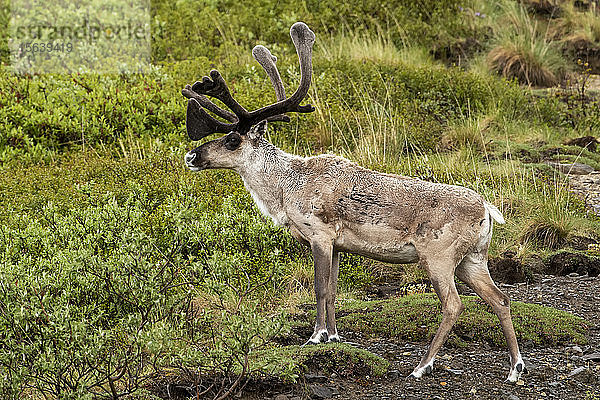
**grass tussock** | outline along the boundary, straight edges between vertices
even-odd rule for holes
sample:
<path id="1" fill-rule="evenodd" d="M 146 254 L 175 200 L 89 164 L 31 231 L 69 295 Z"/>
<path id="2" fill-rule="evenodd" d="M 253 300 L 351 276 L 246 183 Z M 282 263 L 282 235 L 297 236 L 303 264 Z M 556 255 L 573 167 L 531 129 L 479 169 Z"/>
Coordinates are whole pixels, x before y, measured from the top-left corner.
<path id="1" fill-rule="evenodd" d="M 511 79 L 516 79 L 521 83 L 533 86 L 544 87 L 554 86 L 564 78 L 568 69 L 568 65 L 562 55 L 559 44 L 551 39 L 548 34 L 527 12 L 524 6 L 516 2 L 503 3 L 504 14 L 496 26 L 496 37 L 494 46 L 487 56 L 487 60 L 491 68 L 505 77 Z"/>
<path id="2" fill-rule="evenodd" d="M 555 221 L 546 221 L 534 220 L 525 228 L 520 240 L 523 244 L 532 243 L 538 246 L 549 249 L 556 249 L 564 245 L 570 233 L 571 227 Z"/>
<path id="3" fill-rule="evenodd" d="M 575 45 L 584 43 L 589 45 L 596 46 L 600 40 L 600 18 L 598 18 L 598 10 L 591 8 L 582 12 L 576 8 L 574 4 L 570 2 L 564 2 L 561 6 L 561 12 L 560 16 L 551 26 L 551 33 L 557 38 L 568 44 Z"/>

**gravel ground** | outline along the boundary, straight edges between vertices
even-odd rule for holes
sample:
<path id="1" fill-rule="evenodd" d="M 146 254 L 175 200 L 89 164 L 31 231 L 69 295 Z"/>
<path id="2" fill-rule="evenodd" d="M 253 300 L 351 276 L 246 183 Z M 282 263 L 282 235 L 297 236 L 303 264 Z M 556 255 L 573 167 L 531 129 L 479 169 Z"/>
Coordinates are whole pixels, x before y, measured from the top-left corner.
<path id="1" fill-rule="evenodd" d="M 530 343 L 521 343 L 521 349 L 528 371 L 516 385 L 504 382 L 509 370 L 507 351 L 491 348 L 487 345 L 474 343 L 465 349 L 443 348 L 438 355 L 433 374 L 418 380 L 406 379 L 428 346 L 422 343 L 394 343 L 380 339 L 348 335 L 345 339 L 387 359 L 391 364 L 390 370 L 384 378 L 373 379 L 367 376 L 342 379 L 334 373 L 327 376 L 306 375 L 306 390 L 301 385 L 289 386 L 266 385 L 246 393 L 244 398 L 286 400 L 297 400 L 309 398 L 360 399 L 504 399 L 512 400 L 527 399 L 600 399 L 600 297 L 600 277 L 571 277 L 537 276 L 534 284 L 501 285 L 502 290 L 514 300 L 544 305 L 568 311 L 585 319 L 590 324 L 589 344 L 585 346 L 568 345 L 556 348 L 536 348 Z"/>

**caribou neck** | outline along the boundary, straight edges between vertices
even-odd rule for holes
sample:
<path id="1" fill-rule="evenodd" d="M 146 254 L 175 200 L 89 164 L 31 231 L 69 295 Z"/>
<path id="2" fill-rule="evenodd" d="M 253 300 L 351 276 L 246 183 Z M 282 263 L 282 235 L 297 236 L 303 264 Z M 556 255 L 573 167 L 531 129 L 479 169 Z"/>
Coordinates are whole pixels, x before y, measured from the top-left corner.
<path id="1" fill-rule="evenodd" d="M 301 157 L 287 153 L 263 139 L 262 139 L 258 146 L 256 154 L 249 163 L 235 171 L 242 177 L 245 186 L 263 215 L 272 219 L 275 224 L 281 226 L 286 226 L 288 223 L 288 218 L 285 211 L 283 199 L 284 191 L 290 184 L 290 179 L 294 179 L 291 166 L 292 161 Z"/>

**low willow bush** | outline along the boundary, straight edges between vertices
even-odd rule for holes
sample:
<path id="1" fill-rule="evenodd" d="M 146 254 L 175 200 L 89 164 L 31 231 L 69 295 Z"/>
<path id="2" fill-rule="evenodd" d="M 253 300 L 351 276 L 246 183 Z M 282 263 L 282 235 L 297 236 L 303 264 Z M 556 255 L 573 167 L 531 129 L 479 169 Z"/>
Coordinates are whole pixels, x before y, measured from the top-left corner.
<path id="1" fill-rule="evenodd" d="M 32 215 L 22 214 L 23 223 L 14 222 L 19 228 L 2 225 L 0 236 L 0 377 L 3 398 L 15 397 L 19 393 L 60 398 L 85 398 L 98 395 L 113 398 L 138 390 L 153 370 L 174 362 L 178 365 L 196 363 L 205 367 L 220 365 L 224 359 L 234 359 L 265 340 L 264 336 L 280 330 L 282 319 L 274 316 L 264 317 L 257 313 L 258 303 L 244 302 L 234 313 L 226 307 L 211 313 L 207 323 L 207 311 L 215 307 L 194 308 L 194 301 L 202 294 L 211 293 L 220 299 L 240 297 L 242 288 L 260 286 L 270 294 L 267 282 L 281 279 L 286 261 L 295 254 L 289 250 L 292 239 L 274 226 L 262 223 L 256 214 L 239 206 L 235 196 L 225 199 L 219 210 L 211 214 L 202 213 L 202 200 L 169 198 L 159 204 L 132 183 L 129 197 L 119 199 L 109 193 L 94 200 L 94 205 L 61 213 L 52 203 Z M 219 357 L 207 358 L 214 346 L 207 338 L 214 334 L 215 312 L 220 313 L 228 332 L 237 333 L 214 342 L 230 351 L 218 351 Z"/>
<path id="2" fill-rule="evenodd" d="M 331 1 L 327 3 L 311 0 L 301 2 L 286 0 L 280 1 L 270 0 L 248 3 L 229 0 L 198 3 L 189 1 L 173 2 L 162 0 L 152 0 L 152 9 L 154 29 L 153 42 L 153 59 L 158 60 L 178 60 L 200 55 L 211 56 L 226 54 L 239 46 L 253 47 L 257 39 L 269 45 L 275 43 L 280 47 L 290 46 L 289 28 L 295 21 L 303 21 L 313 28 L 329 33 L 339 32 L 345 29 L 363 29 L 371 31 L 384 27 L 390 31 L 396 46 L 406 42 L 430 44 L 434 41 L 457 35 L 464 30 L 464 21 L 459 11 L 460 0 L 425 0 L 418 2 L 406 0 Z M 203 24 L 197 24 L 197 15 L 203 15 Z"/>

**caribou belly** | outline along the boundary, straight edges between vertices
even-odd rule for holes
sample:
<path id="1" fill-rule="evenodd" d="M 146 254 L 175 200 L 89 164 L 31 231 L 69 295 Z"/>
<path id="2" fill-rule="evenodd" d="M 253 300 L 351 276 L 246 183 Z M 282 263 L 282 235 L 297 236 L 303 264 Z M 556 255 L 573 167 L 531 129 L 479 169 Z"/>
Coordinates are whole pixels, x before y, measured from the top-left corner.
<path id="1" fill-rule="evenodd" d="M 351 229 L 346 228 L 341 230 L 335 242 L 335 247 L 340 251 L 358 254 L 370 258 L 384 262 L 403 264 L 417 262 L 418 256 L 415 246 L 411 243 L 406 241 L 404 237 L 395 230 L 367 224 L 359 226 L 356 226 Z"/>

